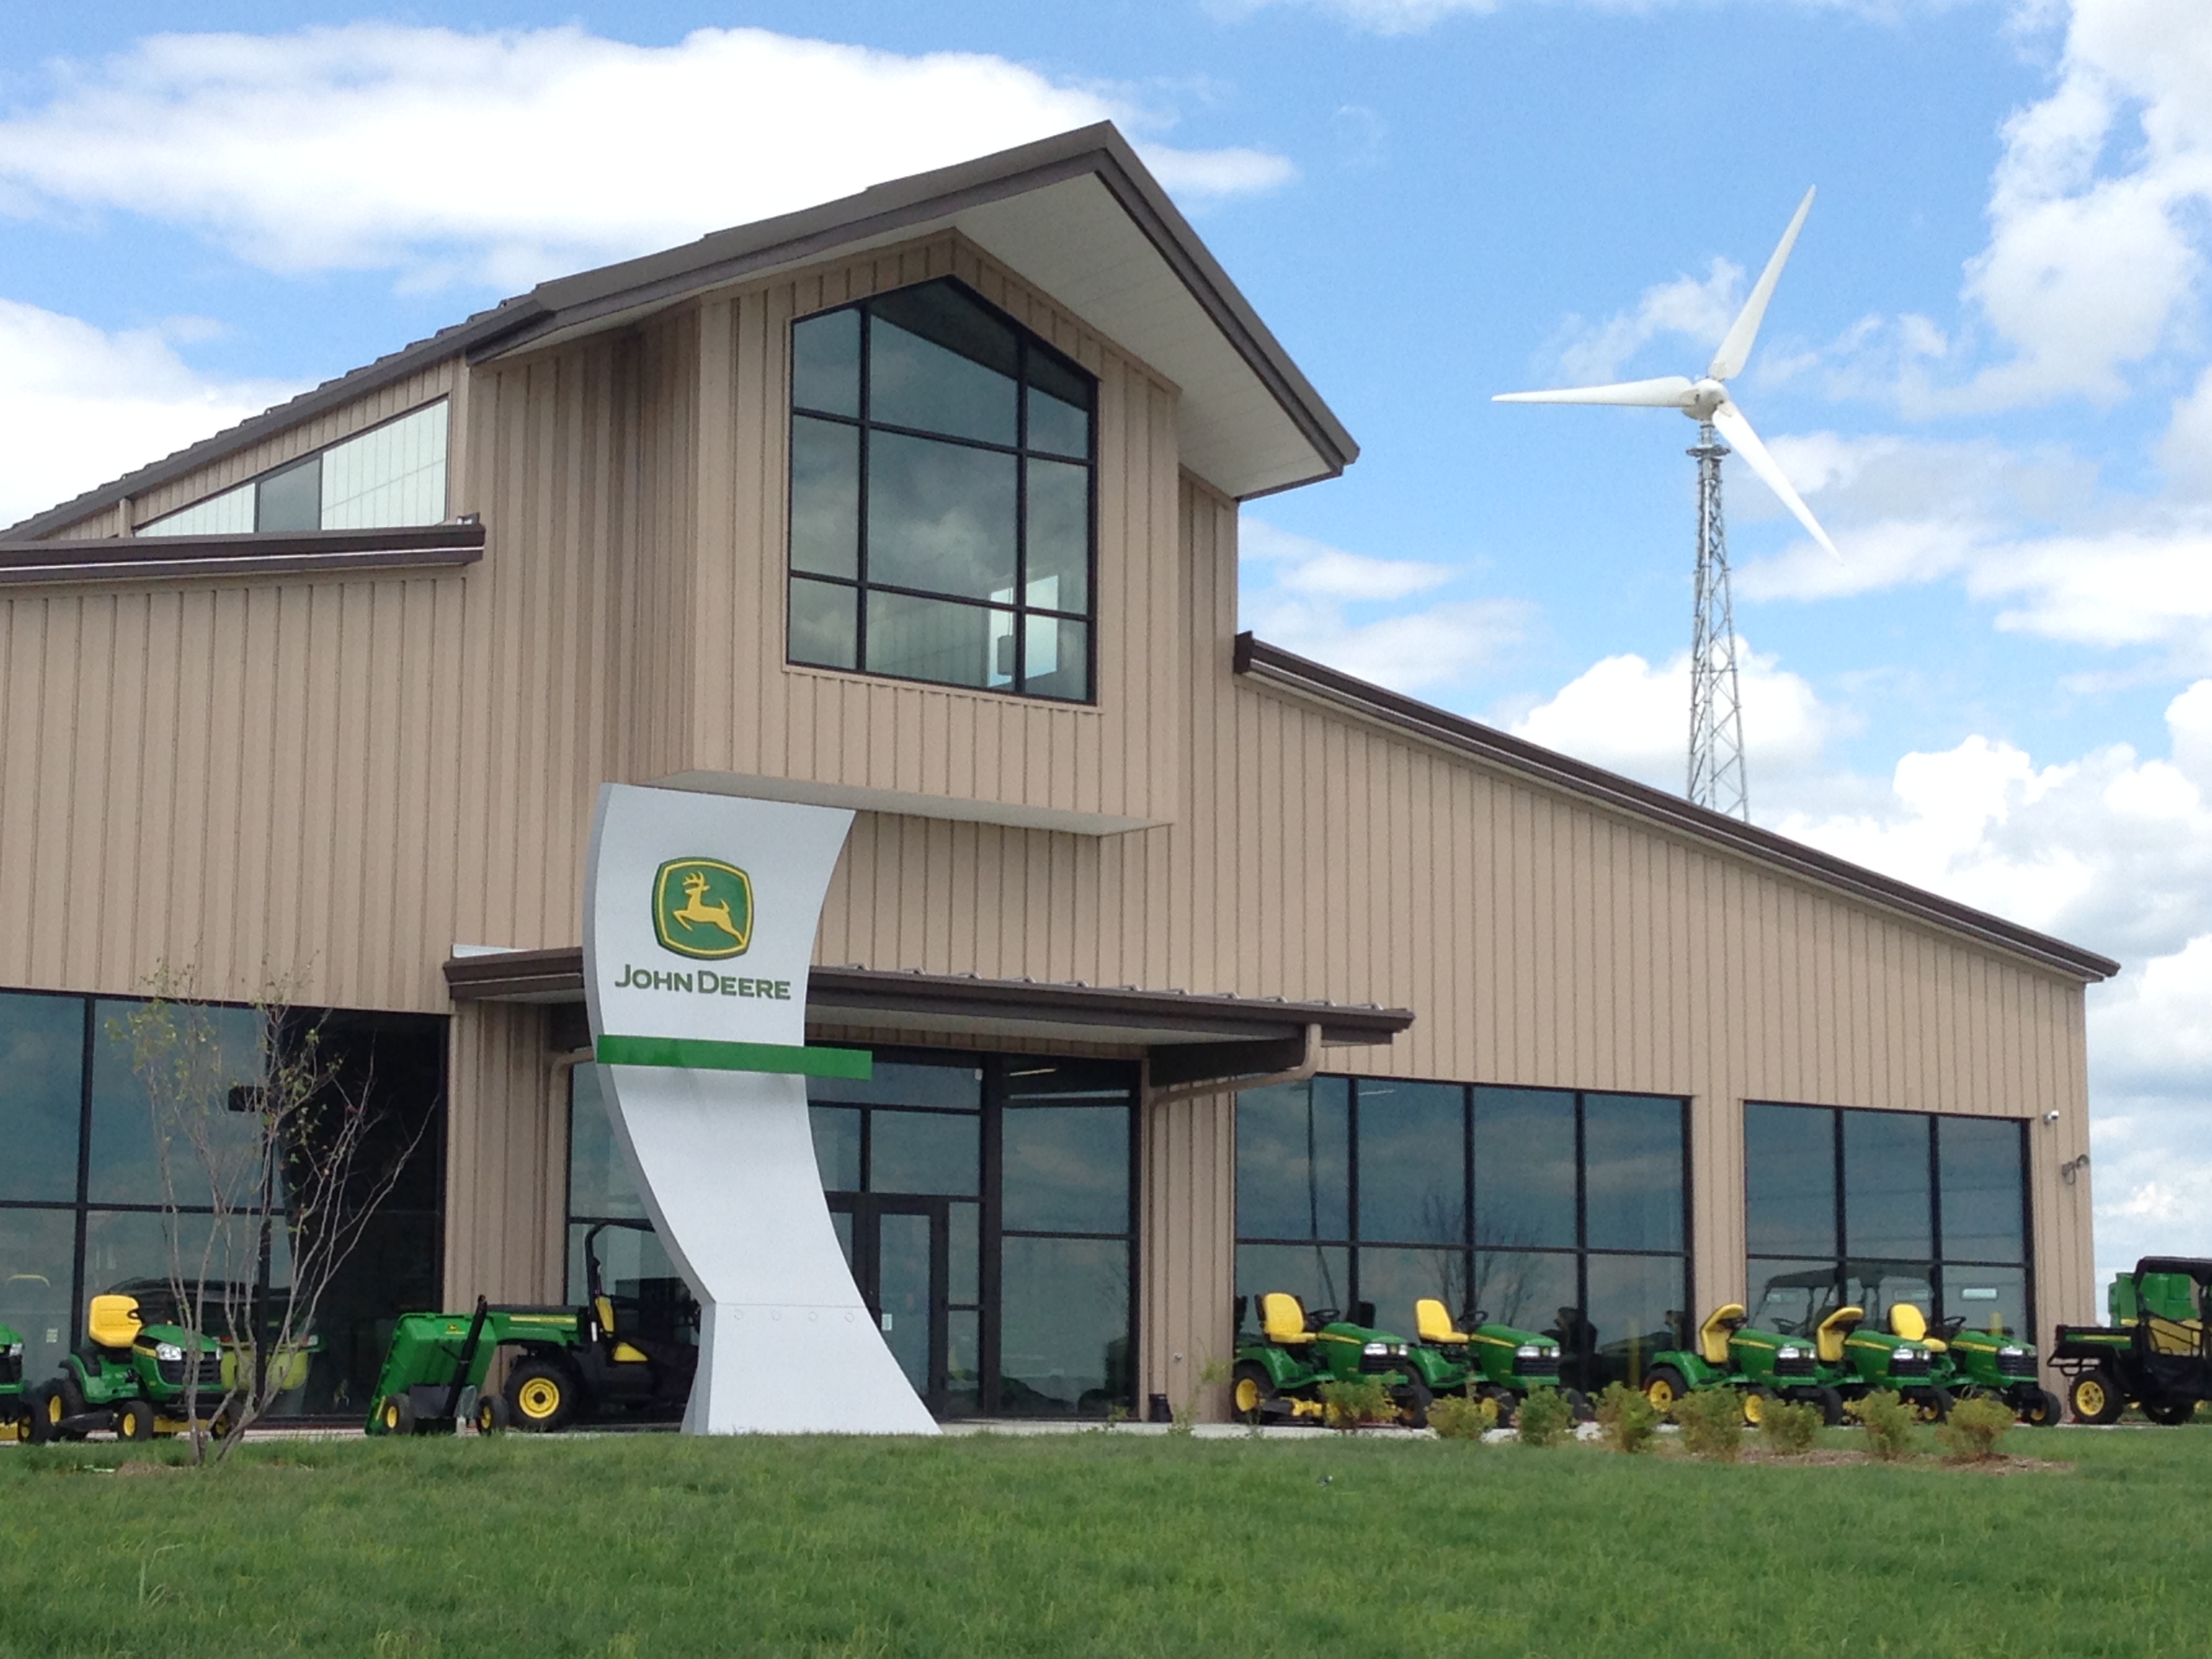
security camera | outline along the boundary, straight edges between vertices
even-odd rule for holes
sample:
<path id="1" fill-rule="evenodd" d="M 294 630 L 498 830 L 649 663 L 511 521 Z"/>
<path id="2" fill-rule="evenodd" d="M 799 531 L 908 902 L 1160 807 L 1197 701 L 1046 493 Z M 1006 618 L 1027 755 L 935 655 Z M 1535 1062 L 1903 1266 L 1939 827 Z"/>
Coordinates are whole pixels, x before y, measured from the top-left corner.
<path id="1" fill-rule="evenodd" d="M 2056 1109 L 2045 1112 L 2044 1121 L 2047 1123 L 2057 1123 L 2060 1118 L 2060 1114 Z"/>

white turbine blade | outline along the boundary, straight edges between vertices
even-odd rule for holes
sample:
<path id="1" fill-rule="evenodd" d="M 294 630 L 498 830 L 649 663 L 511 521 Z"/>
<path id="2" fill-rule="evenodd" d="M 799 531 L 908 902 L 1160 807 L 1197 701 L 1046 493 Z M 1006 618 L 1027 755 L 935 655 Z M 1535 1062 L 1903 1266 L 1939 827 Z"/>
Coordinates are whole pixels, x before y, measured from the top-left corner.
<path id="1" fill-rule="evenodd" d="M 1745 305 L 1723 341 L 1707 373 L 1711 378 L 1725 381 L 1741 371 L 1751 352 L 1776 284 L 1814 202 L 1815 191 L 1809 188 Z"/>
<path id="2" fill-rule="evenodd" d="M 1493 397 L 1493 402 L 1680 408 L 1687 407 L 1695 384 L 1686 377 L 1676 375 L 1644 380 L 1595 386 L 1498 394 Z"/>
<path id="3" fill-rule="evenodd" d="M 1786 506 L 1812 537 L 1832 557 L 1841 562 L 1839 552 L 1735 404 L 1725 400 L 1716 408 L 1711 418 L 1716 428 Z"/>

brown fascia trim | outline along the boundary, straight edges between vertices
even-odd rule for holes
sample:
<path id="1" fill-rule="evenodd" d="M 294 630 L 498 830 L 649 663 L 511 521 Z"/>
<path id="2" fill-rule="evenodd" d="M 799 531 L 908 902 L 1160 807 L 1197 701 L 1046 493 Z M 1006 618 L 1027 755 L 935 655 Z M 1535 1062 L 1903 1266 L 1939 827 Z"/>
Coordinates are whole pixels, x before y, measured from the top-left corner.
<path id="1" fill-rule="evenodd" d="M 232 453 L 452 357 L 461 356 L 474 344 L 520 325 L 537 314 L 528 297 L 511 300 L 318 386 L 198 443 L 1 531 L 0 543 L 40 539 L 112 507 L 123 499 L 139 496 Z"/>
<path id="2" fill-rule="evenodd" d="M 1321 456 L 1330 477 L 1340 474 L 1358 455 L 1358 447 L 1112 124 L 1101 123 L 1015 149 L 870 188 L 855 196 L 703 237 L 691 245 L 542 284 L 528 297 L 539 313 L 470 349 L 472 362 L 523 349 L 548 335 L 740 281 L 757 271 L 832 255 L 847 246 L 1084 176 L 1095 176 L 1146 236 Z"/>
<path id="3" fill-rule="evenodd" d="M 1224 1028 L 1249 1030 L 1255 1038 L 1283 1038 L 1319 1024 L 1323 1042 L 1335 1047 L 1386 1044 L 1414 1023 L 1412 1011 L 1382 1007 L 1020 980 L 1012 981 L 846 966 L 817 967 L 808 975 L 810 1014 L 817 1004 L 825 1018 L 856 1011 L 1020 1019 L 1042 1023 L 1184 1030 L 1218 1036 Z M 449 993 L 456 1001 L 518 1000 L 580 1000 L 585 992 L 580 946 L 462 956 L 443 964 Z"/>
<path id="4" fill-rule="evenodd" d="M 307 574 L 364 570 L 453 568 L 476 562 L 483 556 L 487 538 L 482 523 L 465 522 L 416 527 L 262 534 L 150 536 L 81 540 L 0 541 L 0 588 L 47 583 L 90 583 Z"/>
<path id="5" fill-rule="evenodd" d="M 1869 871 L 1785 837 L 1363 680 L 1256 639 L 1249 630 L 1235 638 L 1234 672 L 1335 706 L 1701 841 L 1716 843 L 1768 866 L 2089 981 L 2106 980 L 2119 973 L 2121 964 L 2108 957 Z"/>

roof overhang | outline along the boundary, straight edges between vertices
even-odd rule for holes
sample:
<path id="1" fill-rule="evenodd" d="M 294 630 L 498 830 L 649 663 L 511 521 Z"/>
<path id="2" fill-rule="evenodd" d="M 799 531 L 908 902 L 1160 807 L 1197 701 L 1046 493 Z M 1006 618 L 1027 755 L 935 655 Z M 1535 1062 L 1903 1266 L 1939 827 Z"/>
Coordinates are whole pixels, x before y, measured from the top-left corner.
<path id="1" fill-rule="evenodd" d="M 1249 630 L 1235 639 L 1234 672 L 1250 681 L 1419 738 L 1680 836 L 1725 848 L 1732 854 L 2086 982 L 2107 980 L 2121 971 L 2118 961 L 1823 853 L 1800 842 L 1357 678 L 1255 638 Z"/>
<path id="2" fill-rule="evenodd" d="M 486 362 L 632 324 L 696 296 L 838 257 L 948 230 L 956 231 L 1179 386 L 1181 464 L 1224 493 L 1241 500 L 1339 474 L 1358 456 L 1357 446 L 1118 131 L 1103 123 L 986 157 L 902 179 L 811 209 L 710 234 L 690 245 L 544 283 L 514 305 L 505 330 L 471 349 L 471 362 Z"/>
<path id="3" fill-rule="evenodd" d="M 293 533 L 143 537 L 69 540 L 0 541 L 0 588 L 47 583 L 101 583 L 193 579 L 264 579 L 271 576 L 453 568 L 481 560 L 487 536 L 481 522 L 468 522 L 392 529 L 304 532 Z"/>
<path id="4" fill-rule="evenodd" d="M 1085 1043 L 1141 1051 L 1151 1060 L 1154 1084 L 1184 1085 L 1206 1079 L 1249 1077 L 1283 1070 L 1316 1034 L 1321 1046 L 1384 1047 L 1414 1022 L 1410 1010 L 1285 1000 L 837 966 L 812 968 L 807 984 L 808 1023 L 854 1032 L 923 1033 L 985 1048 L 998 1041 Z M 583 951 L 568 949 L 484 951 L 454 956 L 443 965 L 449 992 L 455 1000 L 574 1005 L 584 1000 Z"/>

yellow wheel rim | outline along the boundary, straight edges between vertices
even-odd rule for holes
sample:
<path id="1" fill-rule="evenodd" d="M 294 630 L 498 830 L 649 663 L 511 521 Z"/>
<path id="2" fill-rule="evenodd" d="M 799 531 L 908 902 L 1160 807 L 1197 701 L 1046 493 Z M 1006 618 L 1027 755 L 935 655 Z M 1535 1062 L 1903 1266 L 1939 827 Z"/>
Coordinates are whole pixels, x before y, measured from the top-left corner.
<path id="1" fill-rule="evenodd" d="M 398 1427 L 399 1413 L 397 1405 L 388 1400 L 382 1410 L 382 1420 L 385 1429 L 388 1431 L 396 1432 Z"/>
<path id="2" fill-rule="evenodd" d="M 2075 1397 L 2077 1408 L 2083 1415 L 2094 1417 L 2101 1414 L 2106 1407 L 2106 1395 L 2101 1384 L 2094 1381 L 2084 1381 L 2077 1386 Z"/>
<path id="3" fill-rule="evenodd" d="M 526 1382 L 519 1392 L 517 1404 L 520 1411 L 533 1420 L 542 1421 L 552 1416 L 559 1409 L 562 1396 L 559 1386 L 550 1378 L 532 1377 Z"/>
<path id="4" fill-rule="evenodd" d="M 1758 1426 L 1763 1420 L 1764 1398 L 1756 1395 L 1746 1395 L 1743 1406 L 1744 1420 L 1752 1426 Z"/>
<path id="5" fill-rule="evenodd" d="M 135 1413 L 125 1412 L 120 1419 L 118 1425 L 118 1437 L 131 1440 L 140 1437 L 139 1421 Z"/>
<path id="6" fill-rule="evenodd" d="M 62 1401 L 58 1394 L 48 1395 L 46 1404 L 46 1413 L 50 1425 L 58 1426 L 62 1421 L 64 1414 Z"/>
<path id="7" fill-rule="evenodd" d="M 1260 1389 L 1255 1381 L 1248 1377 L 1238 1380 L 1234 1391 L 1235 1407 L 1239 1413 L 1249 1413 L 1257 1409 L 1260 1403 Z"/>
<path id="8" fill-rule="evenodd" d="M 1674 1391 L 1668 1381 L 1662 1378 L 1651 1381 L 1646 1388 L 1647 1397 L 1655 1407 L 1664 1408 L 1671 1405 L 1675 1398 Z"/>

